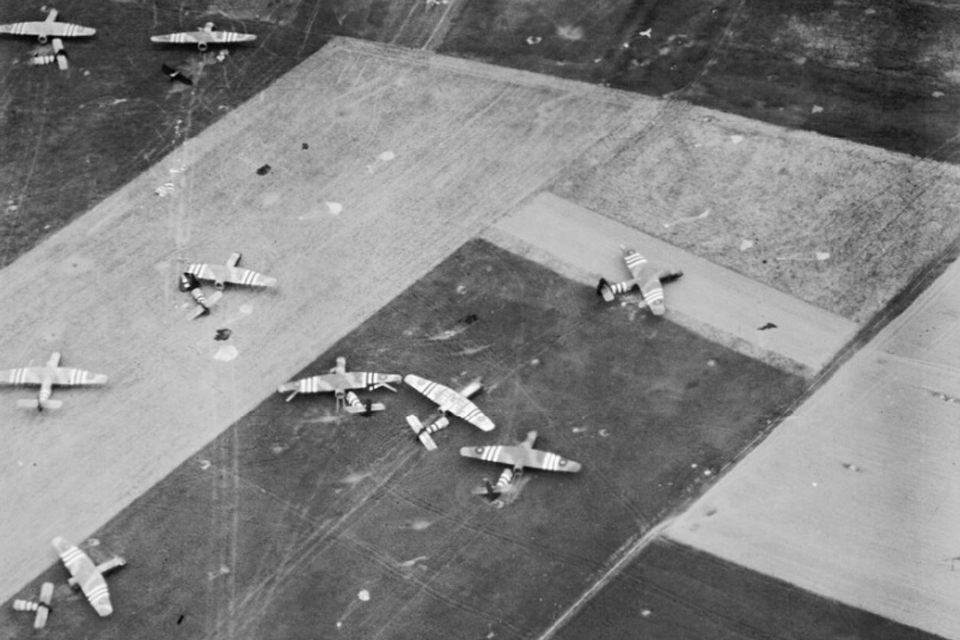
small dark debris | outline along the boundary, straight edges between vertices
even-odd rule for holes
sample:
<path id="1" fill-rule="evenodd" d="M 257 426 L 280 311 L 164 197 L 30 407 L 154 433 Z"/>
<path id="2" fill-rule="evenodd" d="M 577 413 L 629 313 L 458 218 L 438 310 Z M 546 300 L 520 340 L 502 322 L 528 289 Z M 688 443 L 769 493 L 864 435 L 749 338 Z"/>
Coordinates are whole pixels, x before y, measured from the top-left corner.
<path id="1" fill-rule="evenodd" d="M 187 85 L 193 85 L 191 78 L 182 73 L 181 71 L 166 64 L 162 64 L 162 72 L 172 81 L 177 81 Z"/>
<path id="2" fill-rule="evenodd" d="M 256 173 L 261 176 L 267 175 L 273 169 L 269 164 L 265 164 L 258 169 L 257 169 Z"/>
<path id="3" fill-rule="evenodd" d="M 232 331 L 228 328 L 217 329 L 215 340 L 220 341 L 224 341 L 228 339 L 232 335 Z"/>
<path id="4" fill-rule="evenodd" d="M 184 615 L 180 615 L 177 621 L 177 624 L 180 625 L 183 621 L 185 618 L 185 616 Z"/>
<path id="5" fill-rule="evenodd" d="M 305 142 L 303 142 L 301 148 L 302 150 L 306 150 L 309 149 L 309 144 Z"/>
<path id="6" fill-rule="evenodd" d="M 855 464 L 851 463 L 841 463 L 844 468 L 857 473 L 860 473 L 864 471 L 864 469 Z"/>
<path id="7" fill-rule="evenodd" d="M 765 331 L 763 330 L 773 329 L 777 328 L 777 325 L 773 323 L 769 322 L 766 323 L 766 324 L 758 328 L 759 331 Z"/>
<path id="8" fill-rule="evenodd" d="M 715 515 L 717 513 L 717 509 L 715 508 L 711 508 L 707 510 L 706 514 L 708 517 L 711 516 Z"/>
<path id="9" fill-rule="evenodd" d="M 960 398 L 948 395 L 943 393 L 931 391 L 931 395 L 936 398 L 945 402 L 957 404 L 960 403 Z"/>
<path id="10" fill-rule="evenodd" d="M 461 321 L 464 324 L 468 325 L 472 324 L 478 320 L 478 318 L 477 314 L 471 314 L 467 316 Z"/>

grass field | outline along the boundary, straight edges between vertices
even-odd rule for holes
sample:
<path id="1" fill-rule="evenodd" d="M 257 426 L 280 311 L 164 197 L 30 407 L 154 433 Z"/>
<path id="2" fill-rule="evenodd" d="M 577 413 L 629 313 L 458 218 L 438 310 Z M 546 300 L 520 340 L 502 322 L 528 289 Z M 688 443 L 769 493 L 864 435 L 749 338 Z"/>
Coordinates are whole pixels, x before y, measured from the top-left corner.
<path id="1" fill-rule="evenodd" d="M 1 99 L 14 153 L 2 172 L 8 262 L 107 193 L 114 193 L 82 220 L 0 272 L 6 303 L 0 322 L 9 338 L 0 355 L 13 366 L 63 347 L 71 363 L 109 372 L 115 381 L 105 393 L 64 393 L 70 413 L 41 417 L 16 413 L 7 393 L 0 414 L 9 425 L 2 483 L 15 488 L 5 502 L 3 583 L 9 594 L 47 564 L 54 532 L 81 539 L 248 411 L 281 379 L 323 352 L 315 367 L 330 367 L 330 346 L 471 237 L 547 185 L 564 197 L 866 325 L 956 237 L 954 168 L 782 130 L 706 110 L 414 52 L 341 41 L 244 107 L 233 108 L 326 39 L 334 22 L 374 39 L 379 27 L 430 50 L 457 33 L 461 4 L 432 6 L 430 15 L 394 4 L 383 21 L 376 2 L 344 14 L 325 4 L 270 9 L 249 1 L 218 16 L 273 25 L 256 49 L 227 58 L 199 92 L 161 94 L 152 83 L 157 50 L 134 50 L 141 34 L 118 10 L 94 45 L 74 50 L 72 75 L 12 66 Z M 301 425 L 289 414 L 252 414 L 159 486 L 101 532 L 104 547 L 138 559 L 147 576 L 130 568 L 116 578 L 118 595 L 146 598 L 127 602 L 137 636 L 182 629 L 225 636 L 276 630 L 291 638 L 340 622 L 377 637 L 396 628 L 438 637 L 464 619 L 478 635 L 494 633 L 493 610 L 504 634 L 533 634 L 601 576 L 632 537 L 688 498 L 782 410 L 762 410 L 769 398 L 735 386 L 786 378 L 790 398 L 804 385 L 776 371 L 712 380 L 727 351 L 684 333 L 657 357 L 667 326 L 639 323 L 645 351 L 614 369 L 592 367 L 584 357 L 551 360 L 540 355 L 592 342 L 594 333 L 534 331 L 537 303 L 508 303 L 470 331 L 494 340 L 520 331 L 508 354 L 546 343 L 536 361 L 463 352 L 458 363 L 480 362 L 503 377 L 490 394 L 513 419 L 501 433 L 521 437 L 525 420 L 540 420 L 546 447 L 581 445 L 591 469 L 630 467 L 632 448 L 609 449 L 621 425 L 640 419 L 655 458 L 639 481 L 624 470 L 590 477 L 589 500 L 570 504 L 569 490 L 539 493 L 538 477 L 511 508 L 493 511 L 463 496 L 485 471 L 472 466 L 469 480 L 445 494 L 444 481 L 464 463 L 457 457 L 420 476 L 406 439 L 379 440 L 376 431 L 317 436 L 311 428 L 332 426 L 322 408 Z M 172 276 L 180 257 L 220 260 L 239 248 L 249 265 L 281 278 L 276 295 L 235 293 L 212 322 L 186 326 Z M 938 90 L 900 134 L 881 127 L 875 142 L 949 158 L 949 143 L 929 151 L 953 124 L 949 93 Z M 609 535 L 589 555 L 527 540 L 551 532 L 556 504 L 573 523 L 612 514 Z M 542 416 L 547 398 L 577 375 L 605 409 L 584 415 L 560 402 L 557 411 L 578 427 L 608 430 L 585 444 Z M 58 610 L 73 634 L 131 633 L 127 626 L 103 626 L 80 601 Z M 240 473 L 283 454 L 290 445 L 313 474 L 301 482 L 285 474 Z M 516 565 L 527 569 L 517 587 L 523 594 L 551 585 L 543 600 L 505 601 L 496 595 L 504 573 Z M 230 366 L 215 359 L 214 328 L 231 326 L 241 358 Z M 817 129 L 815 118 L 799 119 L 818 83 L 791 94 L 787 124 Z M 373 353 L 348 340 L 341 347 L 360 354 L 359 362 L 381 362 L 397 345 L 381 343 Z M 715 430 L 716 409 L 742 412 L 742 404 L 757 412 L 730 428 Z M 942 386 L 920 397 L 950 411 L 951 369 Z M 718 32 L 706 29 L 690 49 L 691 73 Z M 389 329 L 446 325 L 417 311 Z M 223 113 L 230 114 L 172 156 L 163 153 Z M 295 506 L 327 491 L 318 520 Z M 425 560 L 414 532 L 448 550 Z M 656 466 L 670 446 L 684 448 L 661 478 Z M 628 350 L 616 343 L 590 357 L 613 362 Z M 97 57 L 111 31 L 132 42 Z M 916 567 L 949 581 L 944 558 Z M 827 102 L 823 113 L 850 119 L 857 110 Z M 614 384 L 642 390 L 623 406 Z M 196 530 L 172 525 L 178 510 L 192 523 L 207 518 Z M 112 192 L 153 160 L 163 161 L 120 191 Z M 746 29 L 756 11 L 730 17 L 734 29 Z M 79 22 L 97 20 L 93 6 L 70 15 Z M 201 513 L 181 508 L 186 499 L 214 506 Z M 153 189 L 174 182 L 174 198 L 160 199 Z M 187 7 L 184 23 L 204 17 L 205 7 Z M 441 373 L 456 382 L 468 368 L 450 367 Z M 656 381 L 647 383 L 640 367 L 658 366 Z M 545 306 L 560 317 L 571 297 Z M 368 461 L 362 470 L 344 465 L 352 455 Z M 575 42 L 576 27 L 564 24 L 565 44 Z M 0 59 L 22 46 L 4 40 Z M 416 302 L 435 313 L 433 294 Z M 570 570 L 579 582 L 550 580 Z M 157 518 L 150 532 L 138 529 L 148 516 Z M 291 490 L 310 497 L 273 500 Z M 149 30 L 177 20 L 151 20 Z M 641 24 L 635 10 L 623 24 Z M 264 550 L 262 538 L 283 540 Z M 910 477 L 913 463 L 897 458 Z M 919 46 L 914 61 L 931 57 Z"/>
<path id="2" fill-rule="evenodd" d="M 458 422 L 436 436 L 441 449 L 431 454 L 422 449 L 402 417 L 411 412 L 427 418 L 433 405 L 404 386 L 399 394 L 377 393 L 388 409 L 370 418 L 334 416 L 332 397 L 298 397 L 288 404 L 277 393 L 196 454 L 95 534 L 101 545 L 92 553 L 120 552 L 131 564 L 110 580 L 117 614 L 102 622 L 82 600 L 61 587 L 47 637 L 193 637 L 330 637 L 341 631 L 349 637 L 449 638 L 454 629 L 465 637 L 532 637 L 594 582 L 624 547 L 710 482 L 714 474 L 772 421 L 806 386 L 801 380 L 702 340 L 667 321 L 634 322 L 616 308 L 599 305 L 592 290 L 479 240 L 465 246 L 301 372 L 301 376 L 327 370 L 337 355 L 346 355 L 349 369 L 420 374 L 456 387 L 479 374 L 487 386 L 477 402 L 499 426 L 489 435 Z M 509 443 L 536 428 L 539 446 L 582 462 L 585 470 L 574 476 L 529 472 L 519 497 L 499 510 L 469 490 L 499 470 L 457 455 L 464 444 Z M 31 621 L 5 607 L 0 613 L 2 637 L 16 637 Z M 43 574 L 62 584 L 59 564 Z"/>
<path id="3" fill-rule="evenodd" d="M 712 638 L 718 640 L 791 640 L 797 638 L 867 638 L 879 640 L 933 640 L 934 636 L 865 611 L 844 605 L 689 547 L 662 539 L 649 547 L 595 599 L 553 637 L 559 640 L 574 640 L 586 637 L 602 640 L 630 637 L 671 640 Z"/>

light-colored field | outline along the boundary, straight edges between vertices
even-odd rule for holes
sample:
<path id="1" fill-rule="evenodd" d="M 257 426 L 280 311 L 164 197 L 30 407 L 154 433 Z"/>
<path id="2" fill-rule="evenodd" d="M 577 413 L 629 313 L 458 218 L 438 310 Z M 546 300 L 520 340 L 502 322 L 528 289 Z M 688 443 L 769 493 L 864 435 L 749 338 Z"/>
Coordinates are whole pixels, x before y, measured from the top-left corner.
<path id="1" fill-rule="evenodd" d="M 0 309 L 0 369 L 45 361 L 52 349 L 62 350 L 65 366 L 78 366 L 111 376 L 108 388 L 58 392 L 66 406 L 57 414 L 37 415 L 17 410 L 15 400 L 33 391 L 10 389 L 0 392 L 0 416 L 5 442 L 0 458 L 0 541 L 0 600 L 4 600 L 55 559 L 48 540 L 59 534 L 80 541 L 397 294 L 521 199 L 538 189 L 598 139 L 653 110 L 654 102 L 577 84 L 356 41 L 337 41 L 42 245 L 0 272 L 4 303 Z M 278 292 L 230 291 L 211 317 L 187 323 L 185 294 L 176 291 L 177 257 L 220 263 L 234 250 L 244 252 L 242 264 L 279 279 Z M 216 360 L 215 329 L 232 327 L 230 342 L 240 354 L 230 362 Z M 153 191 L 169 180 L 174 192 L 161 198 Z M 272 171 L 261 177 L 256 170 L 267 163 Z"/>
<path id="2" fill-rule="evenodd" d="M 767 362 L 809 376 L 819 373 L 855 334 L 858 326 L 851 321 L 813 306 L 635 230 L 548 193 L 539 195 L 512 214 L 500 220 L 487 236 L 510 247 L 509 239 L 501 240 L 503 234 L 520 241 L 530 248 L 530 258 L 543 260 L 561 270 L 568 265 L 575 269 L 572 276 L 594 286 L 601 274 L 612 281 L 625 280 L 629 277 L 619 247 L 621 243 L 633 246 L 659 266 L 684 269 L 684 277 L 666 285 L 665 293 L 671 319 L 730 347 Z M 526 254 L 523 246 L 514 249 Z M 636 317 L 646 318 L 646 311 Z"/>
<path id="3" fill-rule="evenodd" d="M 960 529 L 960 329 L 960 264 L 954 264 L 918 301 L 847 364 L 668 530 L 672 538 L 843 602 L 949 638 L 960 638 L 960 581 L 957 533 Z"/>

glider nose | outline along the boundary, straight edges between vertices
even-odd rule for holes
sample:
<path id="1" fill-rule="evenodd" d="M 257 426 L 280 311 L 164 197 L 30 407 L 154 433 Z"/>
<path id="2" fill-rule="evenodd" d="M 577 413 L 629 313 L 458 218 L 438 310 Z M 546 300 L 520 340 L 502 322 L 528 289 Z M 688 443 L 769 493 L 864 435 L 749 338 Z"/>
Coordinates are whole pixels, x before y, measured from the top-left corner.
<path id="1" fill-rule="evenodd" d="M 665 306 L 663 300 L 658 300 L 648 305 L 653 315 L 657 316 L 661 316 L 665 314 Z"/>
<path id="2" fill-rule="evenodd" d="M 278 393 L 288 393 L 298 391 L 298 382 L 290 382 L 282 384 L 278 387 Z"/>
<path id="3" fill-rule="evenodd" d="M 107 601 L 108 602 L 100 602 L 95 605 L 95 609 L 101 617 L 105 617 L 109 616 L 113 613 L 113 609 L 111 603 Z"/>
<path id="4" fill-rule="evenodd" d="M 89 374 L 85 382 L 88 384 L 102 385 L 108 383 L 108 376 L 104 374 Z"/>

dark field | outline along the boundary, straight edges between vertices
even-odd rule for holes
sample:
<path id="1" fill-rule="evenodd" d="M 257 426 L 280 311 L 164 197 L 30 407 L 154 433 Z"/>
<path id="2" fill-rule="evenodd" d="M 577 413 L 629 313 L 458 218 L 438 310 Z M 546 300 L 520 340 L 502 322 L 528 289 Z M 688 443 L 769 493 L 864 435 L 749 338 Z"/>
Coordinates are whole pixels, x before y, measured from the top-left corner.
<path id="1" fill-rule="evenodd" d="M 371 418 L 334 416 L 332 397 L 270 398 L 96 533 L 104 549 L 124 555 L 130 564 L 110 580 L 116 614 L 101 621 L 79 596 L 68 596 L 62 567 L 54 565 L 43 577 L 59 584 L 46 637 L 152 638 L 183 637 L 333 637 L 338 631 L 355 638 L 529 637 L 541 631 L 597 580 L 625 547 L 704 486 L 802 392 L 804 382 L 700 339 L 670 323 L 597 303 L 593 291 L 481 241 L 472 241 L 302 373 L 328 370 L 337 355 L 346 355 L 349 369 L 421 374 L 456 387 L 480 374 L 488 386 L 477 402 L 499 426 L 490 435 L 458 422 L 436 437 L 441 449 L 431 454 L 421 448 L 402 418 L 413 411 L 424 419 L 433 412 L 430 403 L 404 386 L 397 395 L 377 391 L 388 410 Z M 529 472 L 519 498 L 499 509 L 469 492 L 485 476 L 494 478 L 500 469 L 458 456 L 459 445 L 515 441 L 531 429 L 539 431 L 538 445 L 584 463 L 584 472 L 569 476 Z M 30 628 L 29 616 L 13 613 L 8 604 L 0 613 L 3 637 L 14 637 Z M 464 331 L 444 340 L 442 332 L 459 327 Z"/>
<path id="2" fill-rule="evenodd" d="M 957 13 L 948 5 L 858 1 L 846 3 L 750 0 L 740 3 L 729 0 L 672 2 L 614 0 L 590 5 L 580 2 L 531 2 L 520 4 L 500 0 L 493 2 L 469 2 L 438 51 L 662 97 L 671 97 L 791 128 L 802 129 L 924 157 L 956 162 L 960 149 L 956 140 L 960 104 L 952 41 L 958 27 Z"/>
<path id="3" fill-rule="evenodd" d="M 642 638 L 672 640 L 709 638 L 715 640 L 785 640 L 798 638 L 839 639 L 868 638 L 874 640 L 931 640 L 937 637 L 860 610 L 845 606 L 782 582 L 747 570 L 686 546 L 661 540 L 649 547 L 555 636 L 558 640 Z"/>

